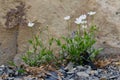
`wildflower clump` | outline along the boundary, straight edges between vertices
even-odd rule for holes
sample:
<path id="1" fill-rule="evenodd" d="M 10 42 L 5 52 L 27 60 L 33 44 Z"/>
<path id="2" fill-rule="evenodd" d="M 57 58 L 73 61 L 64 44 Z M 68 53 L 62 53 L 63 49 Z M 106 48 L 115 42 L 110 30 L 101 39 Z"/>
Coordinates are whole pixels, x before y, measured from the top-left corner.
<path id="1" fill-rule="evenodd" d="M 22 60 L 27 64 L 30 66 L 39 66 L 43 64 L 50 64 L 59 63 L 57 62 L 64 64 L 64 60 L 66 62 L 74 62 L 76 64 L 84 65 L 88 64 L 94 60 L 96 56 L 97 55 L 98 55 L 101 50 L 101 48 L 99 49 L 95 49 L 93 46 L 96 42 L 95 36 L 97 29 L 96 25 L 91 25 L 90 27 L 87 18 L 92 16 L 92 17 L 97 13 L 92 11 L 85 14 L 81 15 L 77 18 L 76 18 L 74 22 L 76 25 L 77 30 L 75 31 L 71 31 L 71 27 L 69 23 L 71 17 L 69 16 L 64 17 L 64 20 L 67 21 L 68 25 L 68 33 L 69 35 L 65 37 L 64 35 L 62 38 L 63 39 L 58 39 L 54 38 L 50 39 L 48 35 L 49 46 L 45 46 L 39 36 L 33 36 L 35 37 L 31 40 L 29 40 L 29 42 L 32 46 L 32 49 L 28 50 L 26 54 L 22 56 Z M 55 57 L 52 49 L 51 46 L 54 41 L 55 41 L 60 49 L 58 52 L 59 52 L 59 57 Z M 29 22 L 28 25 L 28 27 L 33 27 L 35 24 L 33 22 Z M 49 31 L 48 34 L 49 36 Z M 71 33 L 73 34 L 70 34 Z"/>
<path id="2" fill-rule="evenodd" d="M 35 35 L 34 37 L 33 35 L 33 39 L 29 40 L 29 44 L 33 47 L 27 51 L 26 54 L 22 55 L 21 58 L 24 62 L 25 63 L 30 66 L 34 67 L 38 67 L 42 65 L 48 65 L 51 64 L 49 65 L 56 64 L 56 58 L 53 53 L 53 49 L 52 51 L 51 46 L 53 41 L 53 37 L 52 39 L 49 39 L 49 46 L 45 46 L 44 42 L 41 40 L 39 35 Z M 28 22 L 28 27 L 33 27 L 34 25 L 34 23 L 30 22 L 29 24 Z M 40 35 L 42 33 L 41 31 Z"/>
<path id="3" fill-rule="evenodd" d="M 60 53 L 61 59 L 62 60 L 66 59 L 68 61 L 74 62 L 76 64 L 82 64 L 80 65 L 88 63 L 94 60 L 96 56 L 97 55 L 98 55 L 101 50 L 102 49 L 96 49 L 92 46 L 96 43 L 95 35 L 95 31 L 96 33 L 97 27 L 94 25 L 88 26 L 87 19 L 88 15 L 86 14 L 82 14 L 84 15 L 81 15 L 77 18 L 76 18 L 74 22 L 75 22 L 76 26 L 78 26 L 77 30 L 72 32 L 72 37 L 62 37 L 62 38 L 65 43 L 62 43 L 62 40 L 58 39 L 56 39 L 56 41 L 58 45 L 61 49 Z M 88 14 L 93 16 L 96 12 L 88 12 Z"/>

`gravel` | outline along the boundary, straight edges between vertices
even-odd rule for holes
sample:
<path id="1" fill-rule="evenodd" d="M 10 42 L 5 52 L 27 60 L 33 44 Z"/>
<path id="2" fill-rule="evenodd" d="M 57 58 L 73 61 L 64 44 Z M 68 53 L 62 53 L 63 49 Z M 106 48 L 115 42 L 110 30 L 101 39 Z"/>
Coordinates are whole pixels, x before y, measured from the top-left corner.
<path id="1" fill-rule="evenodd" d="M 120 80 L 120 69 L 119 69 L 120 67 L 112 65 L 109 65 L 104 68 L 100 69 L 92 70 L 93 69 L 89 66 L 80 66 L 72 67 L 75 66 L 71 63 L 66 67 L 61 67 L 58 71 L 62 73 L 63 75 L 64 76 L 60 76 L 55 72 L 50 71 L 50 74 L 52 75 L 45 75 L 47 76 L 43 79 L 38 79 L 38 77 L 34 77 L 31 75 L 19 74 L 18 72 L 18 68 L 11 68 L 7 66 L 2 65 L 1 67 L 0 65 L 0 80 Z M 3 74 L 4 75 L 6 75 L 4 79 L 2 79 Z"/>

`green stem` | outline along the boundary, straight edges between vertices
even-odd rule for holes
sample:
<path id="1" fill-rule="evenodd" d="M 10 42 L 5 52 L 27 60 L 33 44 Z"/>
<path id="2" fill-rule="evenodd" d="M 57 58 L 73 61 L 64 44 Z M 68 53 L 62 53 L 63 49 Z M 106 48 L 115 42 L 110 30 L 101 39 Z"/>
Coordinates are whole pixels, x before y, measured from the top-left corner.
<path id="1" fill-rule="evenodd" d="M 80 24 L 78 24 L 78 33 L 80 36 Z"/>
<path id="2" fill-rule="evenodd" d="M 67 21 L 68 31 L 68 38 L 70 35 L 70 23 L 71 22 Z"/>
<path id="3" fill-rule="evenodd" d="M 94 16 L 92 16 L 92 26 L 94 23 Z"/>
<path id="4" fill-rule="evenodd" d="M 50 40 L 50 35 L 49 37 L 50 33 L 47 25 L 48 36 L 48 40 Z M 48 45 L 49 51 L 51 48 L 50 49 L 51 45 Z"/>

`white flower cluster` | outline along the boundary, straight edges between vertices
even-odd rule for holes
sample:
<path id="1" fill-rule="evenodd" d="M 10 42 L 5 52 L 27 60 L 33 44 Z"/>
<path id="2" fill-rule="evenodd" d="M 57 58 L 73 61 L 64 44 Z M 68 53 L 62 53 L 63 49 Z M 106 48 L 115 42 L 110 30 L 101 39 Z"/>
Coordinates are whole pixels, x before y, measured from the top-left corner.
<path id="1" fill-rule="evenodd" d="M 74 22 L 78 25 L 81 24 L 86 24 L 87 22 L 86 17 L 87 19 L 87 15 L 86 14 L 82 14 L 84 15 L 81 15 L 77 18 L 76 19 Z M 91 16 L 96 14 L 96 12 L 91 11 L 87 13 L 87 14 Z M 66 20 L 66 21 L 70 19 L 70 16 L 66 16 L 65 18 L 64 16 L 64 20 Z M 82 25 L 82 28 L 87 28 L 87 25 Z"/>
<path id="2" fill-rule="evenodd" d="M 86 24 L 87 22 L 86 17 L 87 19 L 87 16 L 86 14 L 84 14 L 82 15 L 77 18 L 76 19 L 74 22 L 79 25 L 80 24 Z M 35 24 L 36 23 L 30 22 L 28 23 L 28 27 L 33 27 Z M 96 14 L 96 12 L 91 11 L 87 13 L 89 14 L 88 15 L 91 15 L 91 16 Z M 71 17 L 70 16 L 66 16 L 65 18 L 64 16 L 64 20 L 68 21 Z M 85 28 L 87 28 L 87 26 L 82 27 Z"/>

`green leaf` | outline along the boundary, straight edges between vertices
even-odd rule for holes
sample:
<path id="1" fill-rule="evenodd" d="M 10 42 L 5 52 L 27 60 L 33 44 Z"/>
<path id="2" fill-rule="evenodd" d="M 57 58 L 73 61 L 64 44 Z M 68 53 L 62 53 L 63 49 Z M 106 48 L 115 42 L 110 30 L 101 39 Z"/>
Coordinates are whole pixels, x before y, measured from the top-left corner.
<path id="1" fill-rule="evenodd" d="M 33 44 L 33 40 L 29 40 L 27 41 L 31 44 Z"/>
<path id="2" fill-rule="evenodd" d="M 61 42 L 58 38 L 58 40 L 56 40 L 58 46 L 61 46 Z"/>
<path id="3" fill-rule="evenodd" d="M 13 61 L 9 61 L 8 64 L 12 66 L 16 66 L 16 65 Z"/>
<path id="4" fill-rule="evenodd" d="M 54 40 L 54 38 L 51 38 L 49 41 L 49 45 L 51 46 Z"/>
<path id="5" fill-rule="evenodd" d="M 22 74 L 26 72 L 24 69 L 20 68 L 18 71 L 18 73 Z"/>

